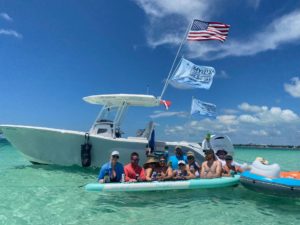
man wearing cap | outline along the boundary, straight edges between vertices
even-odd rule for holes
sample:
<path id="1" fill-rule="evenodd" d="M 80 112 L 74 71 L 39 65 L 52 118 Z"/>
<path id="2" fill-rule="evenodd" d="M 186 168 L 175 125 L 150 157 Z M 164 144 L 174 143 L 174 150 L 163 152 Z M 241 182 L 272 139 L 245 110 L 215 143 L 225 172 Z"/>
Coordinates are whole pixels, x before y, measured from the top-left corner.
<path id="1" fill-rule="evenodd" d="M 242 173 L 243 171 L 243 169 L 242 168 L 238 166 L 232 165 L 233 159 L 234 158 L 230 155 L 226 155 L 225 160 L 226 162 L 224 167 L 223 165 L 223 171 L 222 176 L 233 176 L 238 173 L 236 172 Z"/>
<path id="2" fill-rule="evenodd" d="M 172 169 L 174 170 L 178 169 L 178 161 L 181 160 L 185 161 L 186 164 L 187 162 L 187 157 L 184 155 L 182 150 L 180 146 L 176 146 L 175 149 L 175 155 L 169 157 L 169 162 L 173 163 L 172 164 Z"/>
<path id="3" fill-rule="evenodd" d="M 122 178 L 122 174 L 124 173 L 124 169 L 122 164 L 118 162 L 119 156 L 119 152 L 117 151 L 113 151 L 111 154 L 110 161 L 105 164 L 102 166 L 98 177 L 98 181 L 99 183 L 112 182 L 120 182 Z"/>
<path id="4" fill-rule="evenodd" d="M 137 152 L 133 152 L 131 155 L 131 163 L 127 164 L 124 168 L 125 174 L 125 181 L 128 182 L 133 182 L 144 181 L 145 179 L 145 172 L 143 167 L 139 166 L 139 155 Z"/>

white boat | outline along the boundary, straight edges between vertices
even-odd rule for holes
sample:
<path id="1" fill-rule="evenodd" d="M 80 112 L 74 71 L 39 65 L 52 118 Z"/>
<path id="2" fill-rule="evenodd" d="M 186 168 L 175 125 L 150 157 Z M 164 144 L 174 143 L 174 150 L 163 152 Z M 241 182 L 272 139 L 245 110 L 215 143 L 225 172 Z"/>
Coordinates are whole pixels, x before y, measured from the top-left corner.
<path id="1" fill-rule="evenodd" d="M 97 95 L 85 97 L 82 99 L 88 103 L 102 105 L 103 106 L 97 118 L 93 124 L 89 132 L 89 142 L 92 146 L 90 154 L 90 164 L 87 166 L 99 167 L 108 160 L 111 152 L 117 149 L 120 153 L 120 161 L 124 163 L 129 161 L 130 154 L 134 151 L 140 153 L 141 163 L 146 159 L 145 148 L 149 142 L 154 125 L 153 122 L 148 123 L 147 127 L 141 131 L 139 137 L 130 137 L 124 138 L 121 134 L 121 126 L 122 120 L 128 107 L 155 107 L 160 105 L 160 99 L 150 95 L 120 94 L 112 95 Z M 48 164 L 54 164 L 66 166 L 76 165 L 83 166 L 82 161 L 82 152 L 81 145 L 85 143 L 85 132 L 41 127 L 14 125 L 0 125 L 0 129 L 11 144 L 24 155 L 27 159 L 33 163 Z M 172 155 L 175 146 L 180 145 L 184 152 L 193 151 L 200 162 L 203 160 L 203 152 L 200 145 L 196 143 L 159 141 L 155 141 L 156 151 L 165 151 L 167 148 Z M 228 137 L 224 136 L 222 141 L 229 147 L 231 143 Z M 219 146 L 220 137 L 215 136 Z M 229 152 L 233 151 L 232 146 Z"/>

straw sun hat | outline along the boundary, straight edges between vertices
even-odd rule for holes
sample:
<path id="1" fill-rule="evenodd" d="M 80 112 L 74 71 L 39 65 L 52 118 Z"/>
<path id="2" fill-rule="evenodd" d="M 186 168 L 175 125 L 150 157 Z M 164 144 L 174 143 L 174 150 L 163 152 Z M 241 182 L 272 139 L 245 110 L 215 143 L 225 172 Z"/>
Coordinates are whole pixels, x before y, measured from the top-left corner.
<path id="1" fill-rule="evenodd" d="M 156 158 L 152 157 L 149 157 L 146 162 L 145 162 L 143 166 L 144 166 L 144 168 L 148 166 L 149 164 L 154 163 L 158 164 L 159 162 Z"/>

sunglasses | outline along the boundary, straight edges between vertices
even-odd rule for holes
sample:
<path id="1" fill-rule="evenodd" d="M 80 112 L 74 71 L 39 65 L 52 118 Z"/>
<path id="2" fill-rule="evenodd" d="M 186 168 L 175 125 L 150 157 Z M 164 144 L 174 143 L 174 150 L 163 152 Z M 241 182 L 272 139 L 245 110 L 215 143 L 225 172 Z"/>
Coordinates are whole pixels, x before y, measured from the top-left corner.
<path id="1" fill-rule="evenodd" d="M 192 157 L 187 157 L 188 160 L 191 160 L 195 158 L 191 156 Z"/>
<path id="2" fill-rule="evenodd" d="M 117 155 L 113 155 L 112 158 L 119 159 L 119 156 Z"/>
<path id="3" fill-rule="evenodd" d="M 161 163 L 166 163 L 166 160 L 160 160 Z"/>
<path id="4" fill-rule="evenodd" d="M 179 164 L 179 166 L 185 166 L 185 164 Z"/>

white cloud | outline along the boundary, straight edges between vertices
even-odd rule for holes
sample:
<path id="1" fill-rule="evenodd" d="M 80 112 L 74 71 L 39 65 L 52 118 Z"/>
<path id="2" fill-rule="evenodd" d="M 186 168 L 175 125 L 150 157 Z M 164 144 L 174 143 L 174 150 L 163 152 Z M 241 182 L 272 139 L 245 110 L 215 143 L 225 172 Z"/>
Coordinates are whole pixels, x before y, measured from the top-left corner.
<path id="1" fill-rule="evenodd" d="M 7 21 L 11 22 L 14 20 L 6 13 L 0 13 L 0 18 L 1 18 Z"/>
<path id="2" fill-rule="evenodd" d="M 239 115 L 239 120 L 240 122 L 251 123 L 258 123 L 259 121 L 259 119 L 251 115 L 241 115 L 240 117 Z"/>
<path id="3" fill-rule="evenodd" d="M 178 112 L 164 111 L 154 111 L 154 114 L 150 115 L 150 116 L 152 119 L 157 118 L 166 117 L 170 117 L 174 116 L 181 117 L 183 118 L 188 117 L 189 114 L 187 112 L 183 111 Z"/>
<path id="4" fill-rule="evenodd" d="M 258 9 L 258 8 L 260 4 L 261 0 L 248 0 L 248 4 L 254 8 L 254 9 Z"/>
<path id="5" fill-rule="evenodd" d="M 0 35 L 14 36 L 14 37 L 18 38 L 22 38 L 22 35 L 16 31 L 14 30 L 12 30 L 0 29 Z"/>
<path id="6" fill-rule="evenodd" d="M 264 130 L 252 130 L 251 133 L 252 135 L 261 136 L 268 136 L 268 132 Z"/>
<path id="7" fill-rule="evenodd" d="M 252 130 L 250 133 L 250 134 L 255 136 L 259 136 L 262 137 L 260 136 L 270 137 L 274 137 L 282 135 L 282 132 L 279 130 L 273 130 L 271 129 L 267 130 L 262 129 L 258 130 Z"/>
<path id="8" fill-rule="evenodd" d="M 198 47 L 200 43 L 191 43 L 186 46 L 186 54 L 191 58 L 196 58 L 200 57 L 207 60 L 219 58 L 223 58 L 229 56 L 247 56 L 256 54 L 262 52 L 276 49 L 283 44 L 292 43 L 298 44 L 300 39 L 300 10 L 296 10 L 273 20 L 269 24 L 262 28 L 253 27 L 253 29 L 245 39 L 235 39 L 229 35 L 229 39 L 226 44 L 222 45 L 215 42 L 206 42 L 201 43 L 201 48 Z M 217 12 L 218 15 L 222 13 L 222 6 L 228 2 L 213 0 L 208 1 L 182 0 L 134 0 L 145 12 L 149 19 L 149 25 L 146 30 L 148 44 L 152 47 L 169 44 L 179 44 L 187 26 L 193 18 L 202 18 L 208 22 Z M 261 0 L 248 0 L 248 5 L 251 5 L 255 10 L 260 4 Z M 242 27 L 235 27 L 235 29 L 242 29 Z M 262 21 L 263 25 L 267 21 Z M 218 48 L 215 48 L 216 44 L 218 44 Z M 216 11 L 213 9 L 219 9 Z"/>
<path id="9" fill-rule="evenodd" d="M 151 19 L 160 18 L 162 18 L 169 15 L 175 14 L 185 17 L 183 18 L 188 18 L 192 19 L 196 16 L 203 15 L 203 16 L 207 14 L 209 8 L 214 1 L 213 0 L 209 1 L 210 3 L 207 1 L 183 0 L 171 0 L 173 1 L 167 0 L 135 0 L 136 3 L 144 10 L 147 15 L 151 16 Z"/>
<path id="10" fill-rule="evenodd" d="M 261 106 L 251 105 L 250 104 L 243 102 L 245 103 L 243 103 L 239 105 L 238 106 L 239 109 L 247 112 L 260 112 L 267 111 L 268 109 L 268 107 L 267 106 L 263 106 L 259 107 Z"/>
<path id="11" fill-rule="evenodd" d="M 146 30 L 147 34 L 147 41 L 150 46 L 154 48 L 161 45 L 170 44 L 176 44 L 180 43 L 182 39 L 186 29 L 189 23 L 195 18 L 202 18 L 209 19 L 211 14 L 213 13 L 213 9 L 217 8 L 218 2 L 214 0 L 207 1 L 183 0 L 134 0 L 139 7 L 144 10 L 149 20 L 149 25 Z"/>
<path id="12" fill-rule="evenodd" d="M 298 98 L 300 97 L 300 82 L 299 77 L 294 77 L 291 79 L 291 83 L 285 83 L 284 86 L 285 91 L 289 93 L 292 96 Z"/>
<path id="13" fill-rule="evenodd" d="M 296 114 L 292 111 L 288 109 L 284 110 L 280 109 L 282 108 L 276 107 L 272 107 L 270 110 L 271 114 L 272 114 L 282 119 L 283 121 L 288 122 L 294 121 L 299 119 L 298 115 Z"/>
<path id="14" fill-rule="evenodd" d="M 223 109 L 222 111 L 226 114 L 236 114 L 240 111 L 233 109 Z"/>
<path id="15" fill-rule="evenodd" d="M 230 77 L 227 73 L 226 71 L 222 70 L 216 74 L 215 77 L 215 78 L 224 79 L 229 79 Z"/>
<path id="16" fill-rule="evenodd" d="M 168 137 L 185 138 L 193 141 L 198 140 L 207 132 L 227 134 L 231 137 L 234 143 L 257 143 L 280 144 L 298 144 L 300 136 L 299 137 L 300 118 L 296 113 L 289 109 L 283 109 L 279 107 L 272 107 L 253 105 L 251 105 L 245 102 L 239 105 L 233 110 L 234 114 L 229 114 L 220 115 L 215 119 L 207 118 L 199 121 L 195 120 L 191 121 L 186 121 L 179 125 L 177 120 L 175 125 L 165 127 L 164 132 Z M 247 110 L 247 114 L 243 113 Z"/>
<path id="17" fill-rule="evenodd" d="M 245 114 L 240 115 L 239 118 L 238 118 L 240 122 L 251 123 L 277 124 L 299 120 L 299 119 L 298 115 L 291 110 L 287 109 L 282 109 L 279 107 L 271 107 L 270 109 L 266 106 L 261 106 L 251 105 L 247 103 L 243 103 L 237 106 L 240 110 L 248 112 L 253 113 L 253 115 Z"/>
<path id="18" fill-rule="evenodd" d="M 157 46 L 168 44 L 176 44 L 180 43 L 181 39 L 179 36 L 175 36 L 171 34 L 166 34 L 166 35 L 158 39 L 154 38 L 153 38 L 150 36 L 147 37 L 148 44 L 153 48 L 155 48 Z"/>
<path id="19" fill-rule="evenodd" d="M 238 123 L 237 118 L 237 116 L 235 115 L 220 115 L 222 116 L 217 116 L 217 120 L 221 123 L 227 125 L 236 125 Z"/>

